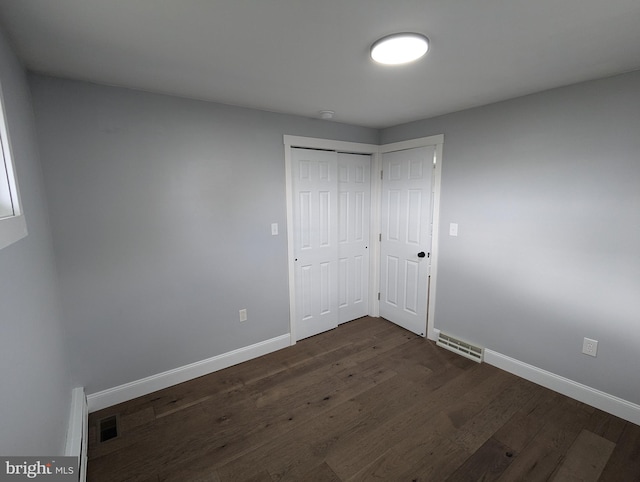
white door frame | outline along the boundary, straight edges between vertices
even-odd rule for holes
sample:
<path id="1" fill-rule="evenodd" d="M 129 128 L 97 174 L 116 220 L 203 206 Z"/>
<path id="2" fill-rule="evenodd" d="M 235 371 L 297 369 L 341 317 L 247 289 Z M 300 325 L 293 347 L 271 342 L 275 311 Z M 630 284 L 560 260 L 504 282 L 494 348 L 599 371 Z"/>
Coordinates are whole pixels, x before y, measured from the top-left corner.
<path id="1" fill-rule="evenodd" d="M 380 174 L 382 170 L 382 153 L 427 146 L 435 146 L 434 162 L 436 166 L 434 176 L 433 223 L 431 271 L 431 281 L 429 285 L 429 299 L 427 333 L 429 339 L 435 340 L 434 323 L 436 283 L 437 271 L 439 223 L 440 191 L 442 160 L 443 135 L 431 136 L 383 145 L 368 144 L 288 135 L 284 135 L 286 190 L 288 261 L 290 320 L 290 337 L 292 345 L 296 343 L 295 323 L 296 317 L 295 297 L 294 235 L 292 227 L 294 222 L 293 208 L 292 164 L 291 149 L 295 147 L 327 150 L 359 154 L 368 154 L 372 155 L 371 176 L 371 195 L 370 250 L 369 291 L 369 316 L 379 317 L 379 268 L 380 246 L 379 237 L 381 222 L 381 211 L 380 207 L 382 182 Z"/>

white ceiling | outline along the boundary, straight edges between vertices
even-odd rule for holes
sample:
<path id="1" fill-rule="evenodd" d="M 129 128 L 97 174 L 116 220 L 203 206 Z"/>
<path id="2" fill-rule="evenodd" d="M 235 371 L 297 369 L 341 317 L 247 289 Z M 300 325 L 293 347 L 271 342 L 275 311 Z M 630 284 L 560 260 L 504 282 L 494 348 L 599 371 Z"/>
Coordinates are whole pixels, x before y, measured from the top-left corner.
<path id="1" fill-rule="evenodd" d="M 572 83 L 640 68 L 640 0 L 65 0 L 0 0 L 0 22 L 27 68 L 42 73 L 310 117 L 315 117 L 321 109 L 335 110 L 335 121 L 380 128 L 468 108 Z M 369 46 L 378 38 L 397 31 L 417 31 L 430 37 L 433 47 L 425 58 L 407 66 L 386 67 L 374 64 L 368 57 Z"/>

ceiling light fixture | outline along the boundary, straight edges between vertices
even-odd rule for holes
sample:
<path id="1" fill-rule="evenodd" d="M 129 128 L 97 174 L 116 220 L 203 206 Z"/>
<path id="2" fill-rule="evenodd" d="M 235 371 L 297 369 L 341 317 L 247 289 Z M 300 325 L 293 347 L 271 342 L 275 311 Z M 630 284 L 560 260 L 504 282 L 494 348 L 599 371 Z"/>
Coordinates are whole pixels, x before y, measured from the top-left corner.
<path id="1" fill-rule="evenodd" d="M 333 118 L 335 113 L 334 111 L 330 110 L 323 110 L 319 112 L 319 117 L 324 120 L 329 120 Z"/>
<path id="2" fill-rule="evenodd" d="M 389 65 L 396 65 L 408 63 L 418 59 L 425 55 L 429 49 L 429 41 L 427 37 L 421 34 L 415 33 L 397 33 L 382 38 L 375 42 L 371 48 L 371 58 L 376 62 Z"/>

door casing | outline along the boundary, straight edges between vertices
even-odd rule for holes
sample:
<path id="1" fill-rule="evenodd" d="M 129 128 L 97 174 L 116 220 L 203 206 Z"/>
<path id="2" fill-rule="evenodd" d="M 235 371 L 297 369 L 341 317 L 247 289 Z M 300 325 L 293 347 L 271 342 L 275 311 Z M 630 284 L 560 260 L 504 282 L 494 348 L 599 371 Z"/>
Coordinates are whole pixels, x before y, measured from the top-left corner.
<path id="1" fill-rule="evenodd" d="M 437 135 L 382 145 L 367 144 L 307 137 L 284 135 L 287 218 L 289 295 L 290 317 L 290 336 L 292 345 L 296 343 L 295 307 L 295 277 L 293 226 L 294 218 L 293 206 L 292 161 L 291 149 L 295 147 L 361 154 L 370 154 L 372 159 L 371 174 L 371 195 L 370 248 L 369 316 L 379 317 L 379 306 L 378 297 L 380 282 L 379 277 L 380 251 L 379 234 L 381 230 L 381 211 L 380 206 L 382 185 L 381 181 L 382 157 L 383 153 L 426 146 L 435 146 L 434 163 L 435 161 L 433 205 L 433 225 L 431 270 L 428 297 L 429 302 L 427 316 L 427 338 L 435 340 L 434 322 L 438 265 L 439 218 L 443 144 L 445 135 Z"/>

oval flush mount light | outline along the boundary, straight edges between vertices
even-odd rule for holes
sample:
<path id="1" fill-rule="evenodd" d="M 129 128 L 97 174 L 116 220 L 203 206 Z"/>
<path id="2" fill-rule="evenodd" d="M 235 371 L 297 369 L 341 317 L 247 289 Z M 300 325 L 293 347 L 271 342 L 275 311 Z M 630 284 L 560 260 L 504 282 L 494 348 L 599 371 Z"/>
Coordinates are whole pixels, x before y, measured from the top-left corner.
<path id="1" fill-rule="evenodd" d="M 320 110 L 318 114 L 321 119 L 325 120 L 329 120 L 333 118 L 335 114 L 335 112 L 331 110 Z"/>
<path id="2" fill-rule="evenodd" d="M 382 38 L 375 42 L 371 48 L 371 58 L 376 62 L 389 65 L 396 65 L 408 63 L 418 59 L 426 54 L 429 48 L 429 41 L 426 36 L 416 33 L 397 33 Z"/>

